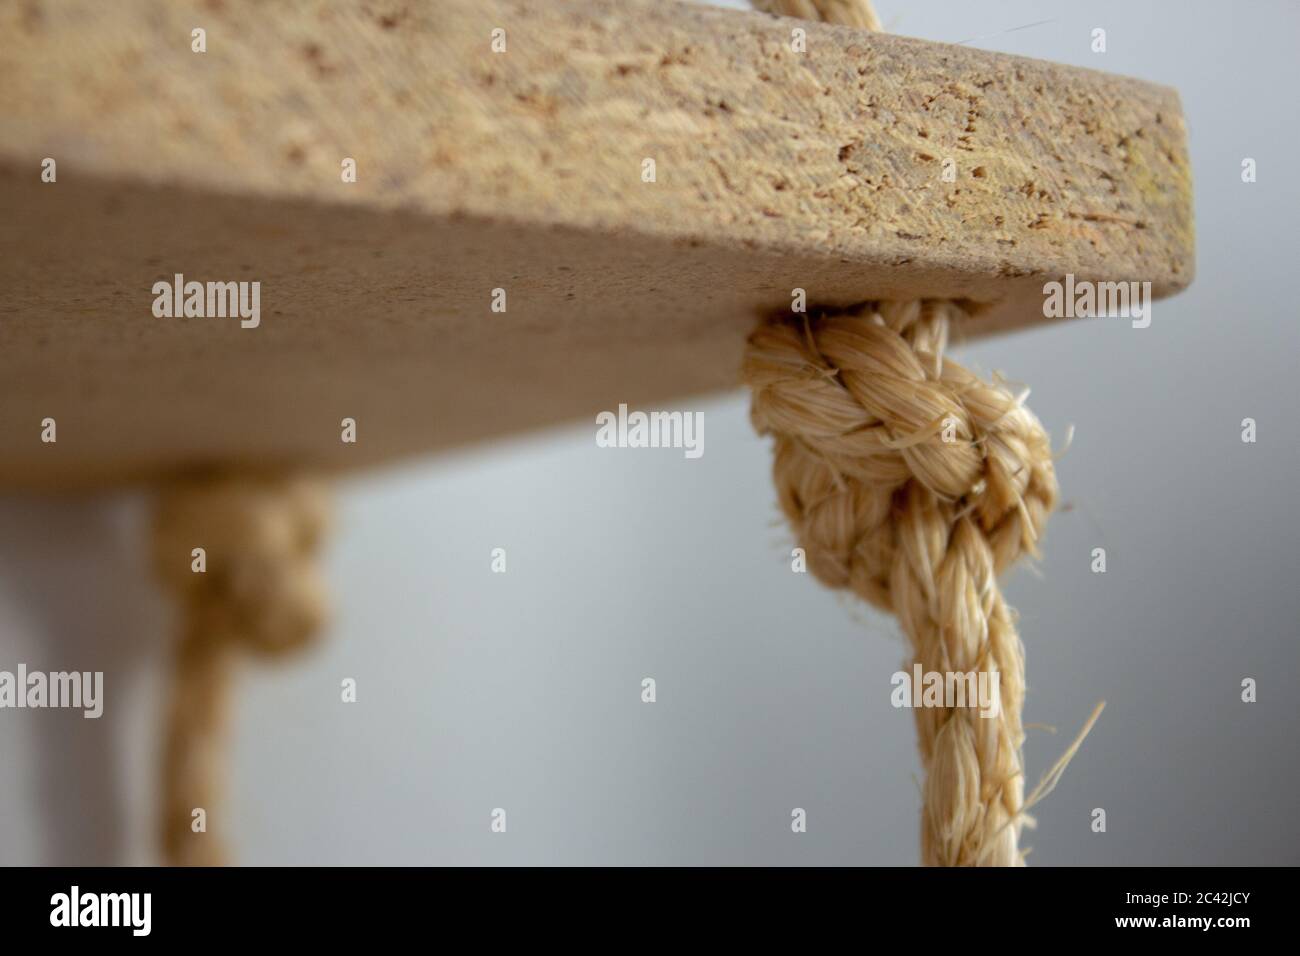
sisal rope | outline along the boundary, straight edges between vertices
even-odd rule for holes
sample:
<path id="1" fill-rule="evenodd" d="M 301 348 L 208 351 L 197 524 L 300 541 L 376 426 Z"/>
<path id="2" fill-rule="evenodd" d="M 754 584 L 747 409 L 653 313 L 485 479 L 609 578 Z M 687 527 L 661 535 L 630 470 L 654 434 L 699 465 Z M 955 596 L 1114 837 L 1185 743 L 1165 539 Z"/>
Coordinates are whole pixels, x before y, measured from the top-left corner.
<path id="1" fill-rule="evenodd" d="M 1001 703 L 996 717 L 982 717 L 977 707 L 915 709 L 925 781 L 922 832 L 922 860 L 929 865 L 1015 865 L 1023 793 L 1021 710 L 1025 693 L 1022 647 L 995 576 L 1035 545 L 1057 492 L 1048 437 L 1034 416 L 1001 384 L 984 382 L 943 356 L 950 322 L 961 313 L 950 301 L 887 303 L 852 314 L 768 323 L 750 337 L 743 374 L 753 393 L 752 419 L 759 433 L 775 435 L 774 477 L 781 503 L 815 576 L 829 587 L 848 588 L 874 605 L 897 615 L 924 672 L 997 671 Z"/>
<path id="2" fill-rule="evenodd" d="M 208 826 L 219 822 L 223 792 L 228 696 L 234 667 L 242 650 L 272 656 L 296 650 L 310 641 L 325 617 L 325 591 L 313 559 L 328 519 L 328 500 L 323 487 L 308 481 L 241 476 L 188 481 L 169 488 L 158 504 L 153 531 L 153 551 L 158 574 L 179 603 L 184 626 L 176 657 L 163 757 L 162 842 L 165 859 L 172 865 L 220 865 L 226 857 L 220 838 L 211 832 L 195 832 L 195 809 L 204 809 Z M 206 549 L 206 572 L 193 571 L 191 554 L 194 548 Z"/>
<path id="3" fill-rule="evenodd" d="M 928 865 L 1023 865 L 1018 838 L 1029 807 L 1049 792 L 1100 712 L 1099 705 L 1072 746 L 1026 801 L 1023 767 L 1025 664 L 1014 616 L 999 588 L 998 575 L 1027 553 L 1033 553 L 1058 492 L 1049 438 L 1037 419 L 1002 381 L 985 382 L 944 356 L 949 330 L 967 317 L 959 305 L 945 300 L 879 303 L 843 314 L 769 321 L 750 337 L 743 374 L 753 393 L 752 419 L 758 432 L 775 436 L 774 478 L 780 502 L 815 577 L 832 588 L 845 588 L 898 618 L 923 672 L 998 672 L 1000 697 L 998 714 L 984 718 L 977 707 L 915 707 L 921 758 L 925 773 L 921 827 L 922 862 Z M 879 21 L 867 0 L 754 0 L 763 11 L 879 30 Z"/>

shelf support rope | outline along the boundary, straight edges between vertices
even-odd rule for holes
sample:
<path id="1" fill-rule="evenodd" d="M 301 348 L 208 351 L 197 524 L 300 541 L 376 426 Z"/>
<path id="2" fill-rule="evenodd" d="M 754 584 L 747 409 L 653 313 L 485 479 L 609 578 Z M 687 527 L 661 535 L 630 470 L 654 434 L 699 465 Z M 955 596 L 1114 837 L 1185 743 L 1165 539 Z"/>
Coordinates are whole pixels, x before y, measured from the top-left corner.
<path id="1" fill-rule="evenodd" d="M 1033 555 L 1059 493 L 1048 434 L 1018 394 L 1000 379 L 984 381 L 945 356 L 949 333 L 970 318 L 957 302 L 937 299 L 871 303 L 852 310 L 783 316 L 764 322 L 748 341 L 742 374 L 752 393 L 752 421 L 758 432 L 775 438 L 773 474 L 779 501 L 814 576 L 831 588 L 846 589 L 897 618 L 910 644 L 913 661 L 926 674 L 984 674 L 997 676 L 997 708 L 991 715 L 968 700 L 965 706 L 921 706 L 913 701 L 924 779 L 920 857 L 927 866 L 1022 866 L 1021 828 L 1034 824 L 1027 811 L 1049 793 L 1105 705 L 1099 704 L 1070 748 L 1027 798 L 1024 793 L 1022 713 L 1025 695 L 1025 662 L 1014 613 L 1003 596 L 997 577 L 1026 555 Z M 761 11 L 879 30 L 879 21 L 867 0 L 755 0 Z"/>
<path id="2" fill-rule="evenodd" d="M 243 653 L 272 658 L 293 653 L 312 643 L 327 614 L 326 589 L 314 561 L 331 512 L 325 484 L 302 478 L 238 476 L 203 477 L 174 483 L 163 492 L 155 513 L 152 544 L 156 571 L 178 605 L 182 633 L 176 651 L 162 761 L 161 841 L 165 860 L 172 865 L 222 865 L 228 858 L 221 839 L 229 701 L 234 669 Z"/>

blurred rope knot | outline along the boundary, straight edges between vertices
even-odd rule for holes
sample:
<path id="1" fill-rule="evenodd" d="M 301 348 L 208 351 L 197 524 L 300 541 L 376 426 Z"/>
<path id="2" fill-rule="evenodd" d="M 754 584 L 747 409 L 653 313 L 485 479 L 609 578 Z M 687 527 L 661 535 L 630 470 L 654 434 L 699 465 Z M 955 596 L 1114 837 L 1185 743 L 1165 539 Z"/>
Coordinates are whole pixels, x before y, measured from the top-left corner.
<path id="1" fill-rule="evenodd" d="M 315 553 L 328 524 L 329 500 L 323 486 L 303 479 L 264 479 L 240 476 L 195 481 L 173 486 L 164 493 L 157 510 L 154 531 L 155 564 L 162 579 L 184 605 L 192 632 L 268 654 L 293 651 L 310 641 L 326 617 L 326 591 L 315 564 Z M 203 573 L 193 572 L 189 555 L 196 546 L 204 548 L 207 567 Z"/>
<path id="2" fill-rule="evenodd" d="M 313 640 L 327 616 L 326 590 L 314 560 L 329 520 L 329 499 L 324 486 L 313 481 L 240 475 L 187 480 L 170 486 L 158 501 L 153 528 L 153 553 L 158 575 L 179 602 L 184 634 L 177 650 L 163 762 L 162 841 L 169 863 L 212 865 L 226 861 L 221 841 L 206 832 L 208 815 L 217 811 L 223 786 L 226 713 L 233 660 L 242 649 L 273 656 L 300 649 Z"/>

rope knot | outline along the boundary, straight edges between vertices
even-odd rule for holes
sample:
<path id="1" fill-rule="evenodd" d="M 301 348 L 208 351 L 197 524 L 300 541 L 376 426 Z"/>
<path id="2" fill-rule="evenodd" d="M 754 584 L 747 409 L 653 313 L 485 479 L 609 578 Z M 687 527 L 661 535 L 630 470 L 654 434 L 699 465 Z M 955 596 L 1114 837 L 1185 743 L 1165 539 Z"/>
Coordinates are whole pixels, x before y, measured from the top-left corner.
<path id="1" fill-rule="evenodd" d="M 867 305 L 853 312 L 770 322 L 750 336 L 743 375 L 753 391 L 752 420 L 758 432 L 776 436 L 776 478 L 783 509 L 808 546 L 810 567 L 825 583 L 836 587 L 853 586 L 876 604 L 892 610 L 886 593 L 898 546 L 899 509 L 910 481 L 920 488 L 911 495 L 916 507 L 934 510 L 951 530 L 969 519 L 990 544 L 995 574 L 1034 548 L 1056 495 L 1049 437 L 1022 399 L 1000 381 L 986 382 L 944 357 L 950 322 L 963 316 L 960 307 L 945 299 Z"/>
<path id="2" fill-rule="evenodd" d="M 327 525 L 328 503 L 323 489 L 311 482 L 239 477 L 191 482 L 175 488 L 160 501 L 154 532 L 154 548 L 159 574 L 183 603 L 193 632 L 269 654 L 291 651 L 308 643 L 325 619 L 326 592 L 315 565 L 315 551 Z M 193 548 L 205 550 L 206 570 L 197 574 L 189 561 Z"/>

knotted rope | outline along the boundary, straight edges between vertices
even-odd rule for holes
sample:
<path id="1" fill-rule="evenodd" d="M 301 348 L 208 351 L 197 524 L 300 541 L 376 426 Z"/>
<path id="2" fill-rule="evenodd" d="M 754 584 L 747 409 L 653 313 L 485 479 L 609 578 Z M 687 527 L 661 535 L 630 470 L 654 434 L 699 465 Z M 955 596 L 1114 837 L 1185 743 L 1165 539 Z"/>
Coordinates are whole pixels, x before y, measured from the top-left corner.
<path id="1" fill-rule="evenodd" d="M 1021 644 L 995 576 L 1032 549 L 1057 495 L 1049 439 L 1037 420 L 1006 387 L 983 382 L 943 356 L 950 321 L 959 311 L 950 301 L 886 303 L 851 314 L 770 323 L 752 334 L 744 363 L 744 377 L 753 392 L 752 418 L 759 433 L 775 435 L 774 477 L 781 503 L 814 574 L 829 587 L 848 588 L 874 605 L 897 615 L 924 672 L 998 672 L 1000 703 L 996 717 L 981 717 L 978 707 L 917 707 L 915 711 L 925 770 L 922 857 L 930 865 L 1016 865 L 1019 817 L 1023 808 L 1022 729 L 1024 666 Z"/>
<path id="2" fill-rule="evenodd" d="M 1014 616 L 1003 597 L 996 577 L 1024 554 L 1033 554 L 1058 492 L 1048 434 L 1018 396 L 1000 381 L 985 382 L 944 356 L 950 328 L 967 317 L 951 300 L 878 303 L 845 314 L 787 317 L 767 323 L 750 337 L 742 373 L 753 394 L 752 419 L 758 432 L 775 436 L 774 478 L 781 505 L 816 577 L 831 588 L 848 588 L 873 605 L 897 616 L 923 672 L 998 673 L 1000 698 L 996 716 L 982 716 L 979 707 L 915 707 L 923 769 L 922 860 L 926 865 L 1022 865 L 1018 837 L 1029 807 L 1049 792 L 1098 714 L 1098 706 L 1079 737 L 1026 801 L 1022 754 L 1025 665 Z M 879 30 L 879 22 L 866 0 L 754 0 L 761 10 Z"/>
<path id="3" fill-rule="evenodd" d="M 219 837 L 196 830 L 196 810 L 203 810 L 206 821 L 218 816 L 223 787 L 227 700 L 233 667 L 241 649 L 272 656 L 295 651 L 309 642 L 325 618 L 325 589 L 314 564 L 314 556 L 328 520 L 328 500 L 323 487 L 308 481 L 243 477 L 187 481 L 168 490 L 159 502 L 153 530 L 153 551 L 159 576 L 177 599 L 183 618 L 183 635 L 177 652 L 163 759 L 162 840 L 166 861 L 179 865 L 218 865 L 226 859 Z M 196 571 L 193 549 L 205 549 L 206 570 Z"/>

